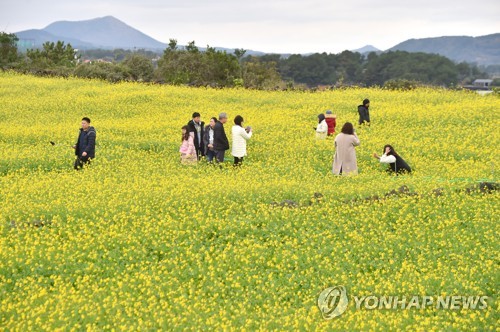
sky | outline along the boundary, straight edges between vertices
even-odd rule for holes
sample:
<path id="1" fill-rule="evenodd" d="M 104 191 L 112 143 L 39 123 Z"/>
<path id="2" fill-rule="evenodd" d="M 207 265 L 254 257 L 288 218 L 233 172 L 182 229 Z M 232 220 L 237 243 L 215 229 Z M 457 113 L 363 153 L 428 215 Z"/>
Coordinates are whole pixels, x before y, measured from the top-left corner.
<path id="1" fill-rule="evenodd" d="M 81 21 L 111 15 L 132 27 L 164 43 L 168 43 L 170 39 L 176 39 L 179 45 L 185 45 L 192 40 L 199 47 L 205 46 L 235 48 L 273 53 L 304 53 L 321 52 L 334 53 L 361 48 L 366 45 L 372 45 L 381 50 L 386 50 L 408 39 L 447 36 L 481 36 L 500 32 L 500 0 L 379 0 L 245 0 L 140 0 L 52 0 L 48 1 L 22 0 L 0 0 L 0 31 L 11 33 L 29 29 L 41 29 L 56 21 Z"/>

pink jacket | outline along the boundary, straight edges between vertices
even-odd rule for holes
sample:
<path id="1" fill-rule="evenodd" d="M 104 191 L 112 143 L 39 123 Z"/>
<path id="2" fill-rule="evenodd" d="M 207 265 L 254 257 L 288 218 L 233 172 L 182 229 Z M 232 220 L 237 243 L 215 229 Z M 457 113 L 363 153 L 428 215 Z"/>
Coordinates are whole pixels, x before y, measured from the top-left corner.
<path id="1" fill-rule="evenodd" d="M 183 154 L 189 155 L 196 154 L 196 152 L 194 144 L 194 138 L 190 135 L 188 139 L 189 140 L 183 140 L 179 150 L 180 153 Z"/>

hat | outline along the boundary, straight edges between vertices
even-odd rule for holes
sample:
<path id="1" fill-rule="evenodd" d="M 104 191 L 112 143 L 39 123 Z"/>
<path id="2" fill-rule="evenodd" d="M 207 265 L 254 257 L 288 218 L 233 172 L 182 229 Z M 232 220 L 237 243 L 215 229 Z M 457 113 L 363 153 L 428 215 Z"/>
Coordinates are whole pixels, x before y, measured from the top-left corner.
<path id="1" fill-rule="evenodd" d="M 327 114 L 332 114 L 332 111 L 331 110 L 327 110 L 326 113 Z"/>
<path id="2" fill-rule="evenodd" d="M 200 113 L 196 112 L 195 111 L 192 115 L 192 118 L 200 117 L 201 116 Z"/>

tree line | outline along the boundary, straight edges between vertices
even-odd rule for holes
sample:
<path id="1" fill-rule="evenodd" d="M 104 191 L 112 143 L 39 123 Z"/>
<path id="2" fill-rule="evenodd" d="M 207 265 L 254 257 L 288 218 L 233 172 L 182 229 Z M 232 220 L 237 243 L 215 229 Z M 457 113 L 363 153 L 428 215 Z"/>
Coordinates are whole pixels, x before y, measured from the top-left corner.
<path id="1" fill-rule="evenodd" d="M 72 46 L 61 41 L 44 43 L 41 49 L 28 49 L 26 53 L 18 53 L 17 44 L 18 38 L 13 34 L 0 32 L 0 67 L 4 70 L 9 69 L 37 75 L 64 76 L 72 76 L 101 79 L 113 82 L 122 81 L 136 81 L 198 86 L 227 87 L 242 87 L 259 89 L 310 88 L 321 86 L 333 87 L 344 86 L 380 86 L 406 88 L 421 84 L 449 87 L 471 83 L 474 79 L 488 76 L 477 67 L 464 62 L 457 64 L 445 57 L 434 54 L 394 51 L 378 54 L 373 52 L 365 56 L 356 52 L 347 51 L 337 54 L 318 53 L 307 55 L 294 54 L 287 57 L 277 54 L 268 54 L 260 56 L 245 55 L 245 49 L 236 49 L 232 54 L 207 46 L 206 50 L 200 51 L 193 40 L 184 47 L 179 47 L 175 39 L 170 39 L 168 46 L 161 55 L 147 50 L 115 50 L 111 51 L 101 50 L 77 51 Z M 81 62 L 82 53 L 101 60 Z"/>

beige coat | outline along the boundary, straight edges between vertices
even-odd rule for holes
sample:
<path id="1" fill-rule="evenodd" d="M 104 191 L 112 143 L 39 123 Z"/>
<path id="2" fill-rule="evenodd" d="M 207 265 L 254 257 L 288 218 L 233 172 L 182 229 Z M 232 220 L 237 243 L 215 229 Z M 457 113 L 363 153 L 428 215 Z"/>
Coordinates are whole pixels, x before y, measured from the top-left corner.
<path id="1" fill-rule="evenodd" d="M 355 147 L 360 145 L 360 141 L 356 134 L 350 135 L 341 133 L 336 136 L 335 141 L 335 152 L 333 166 L 332 171 L 334 175 L 339 175 L 342 169 L 342 175 L 346 175 L 350 174 L 354 175 L 358 174 L 356 154 Z"/>

